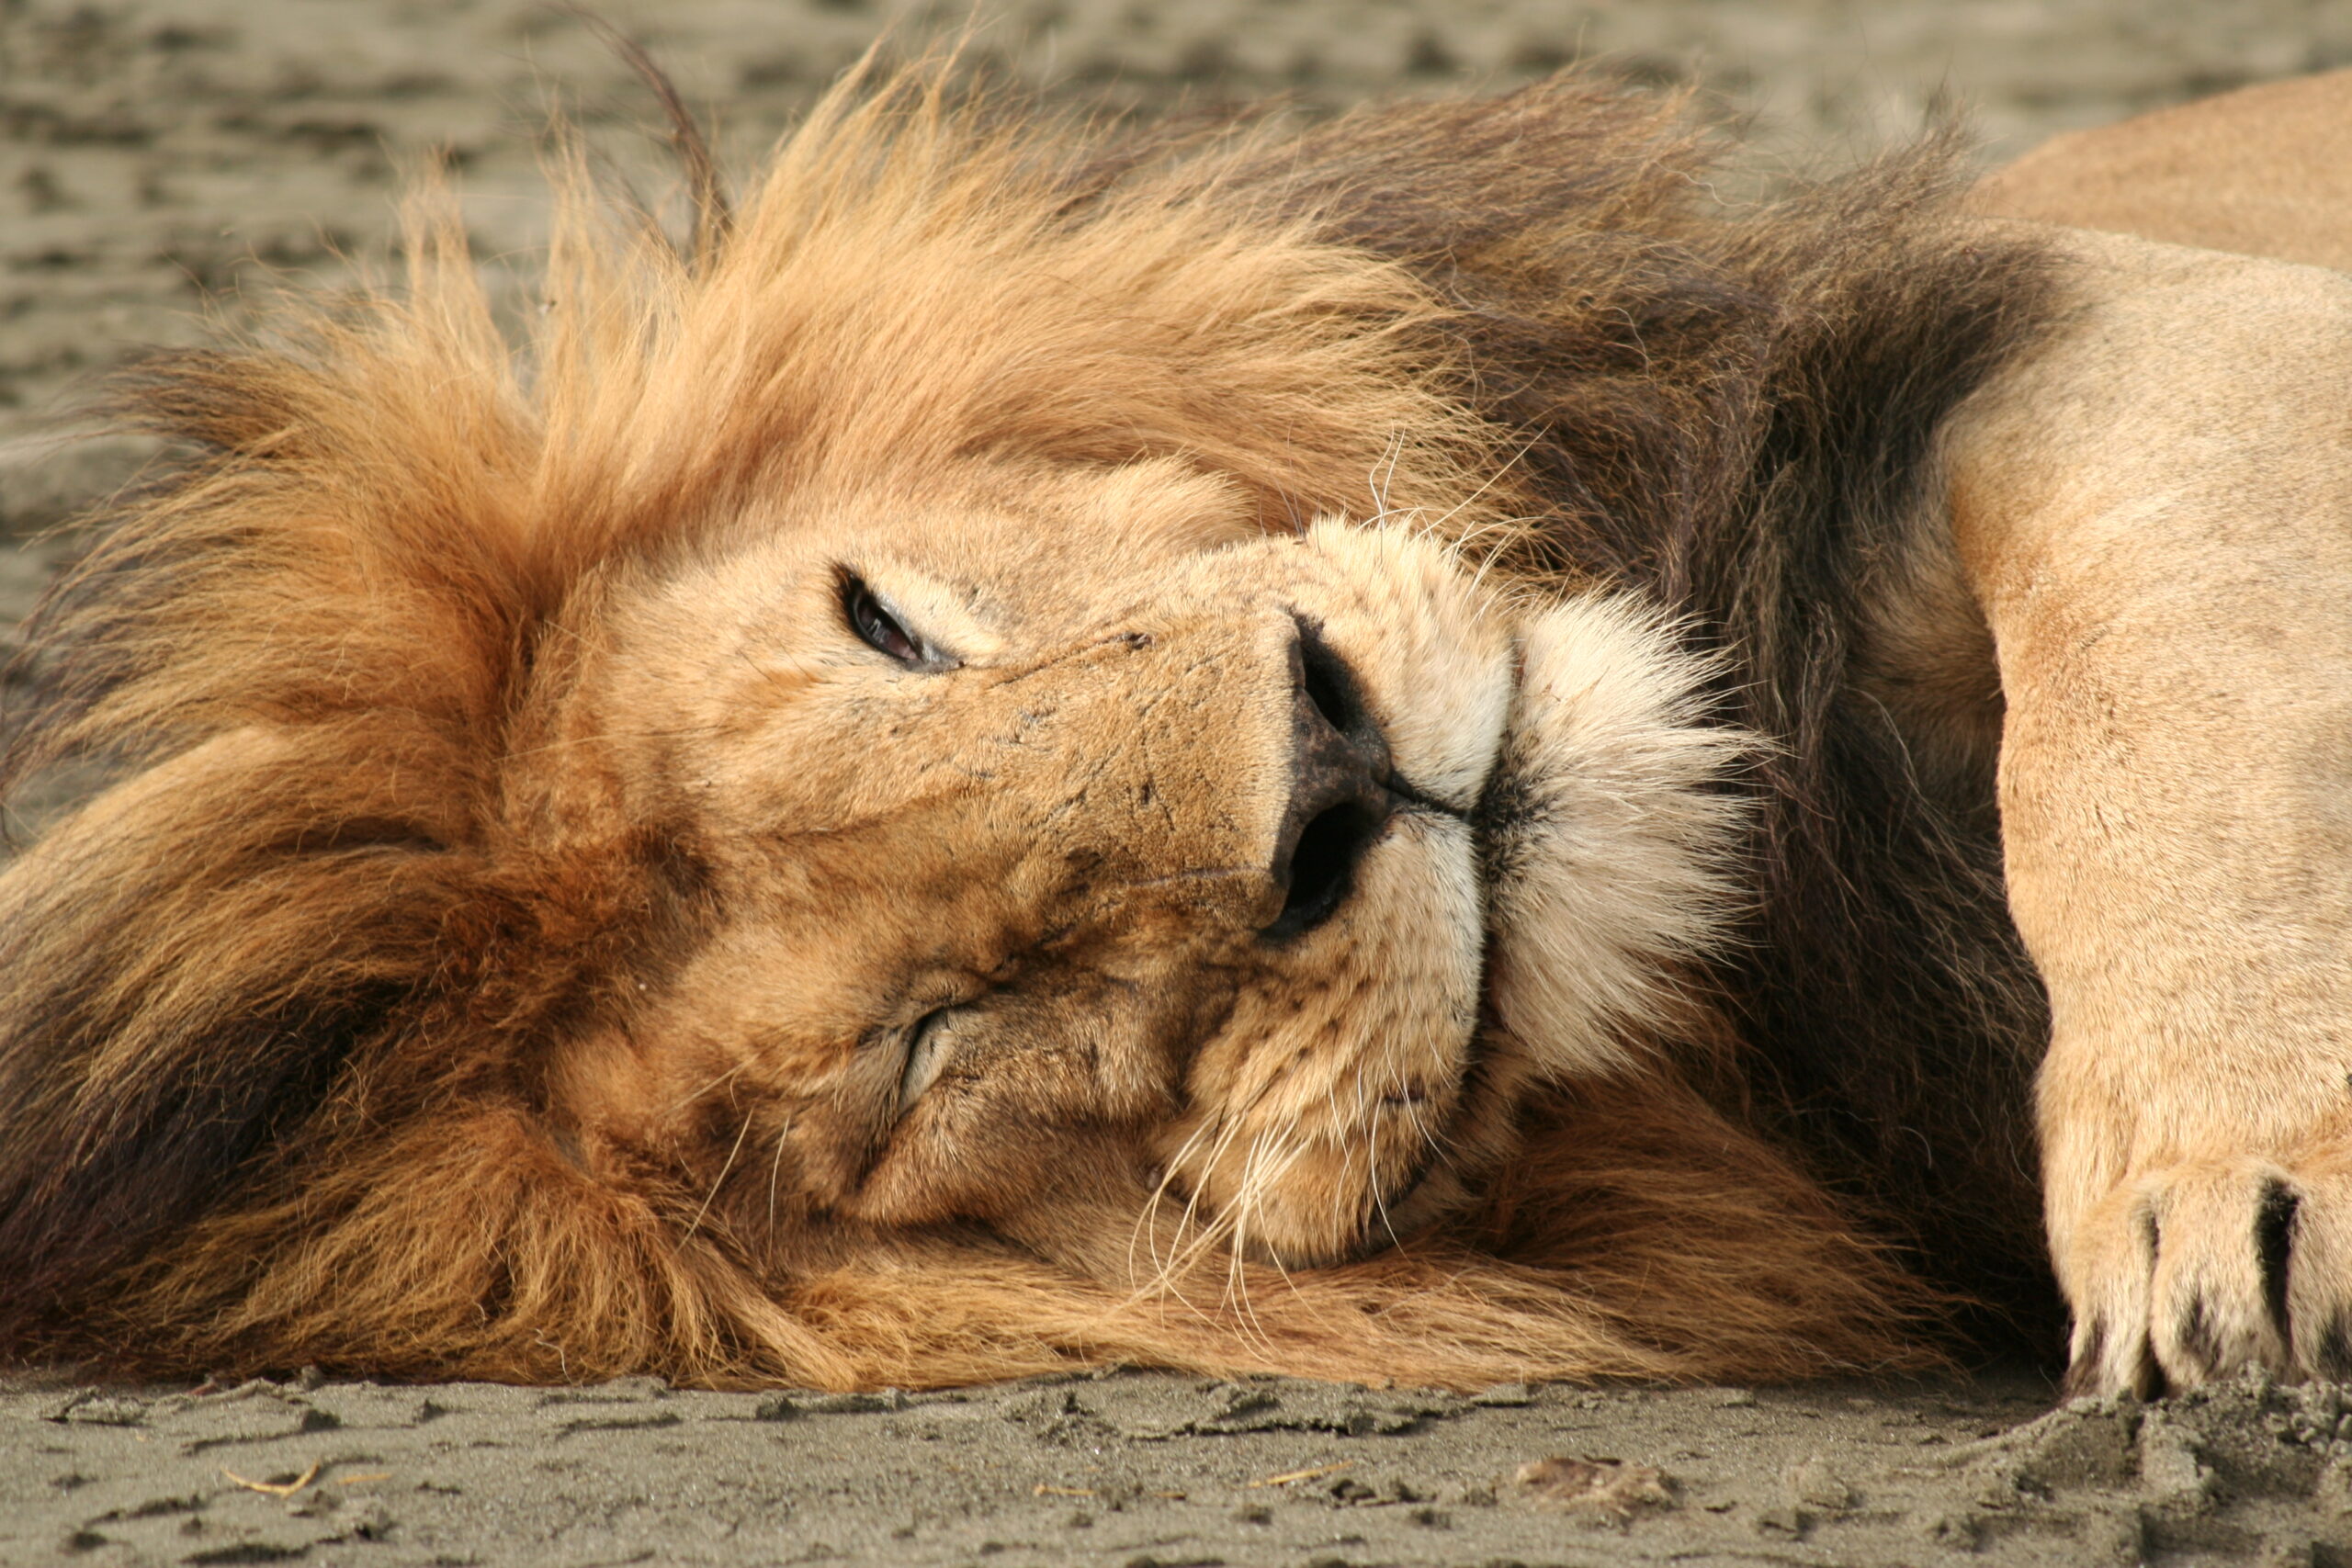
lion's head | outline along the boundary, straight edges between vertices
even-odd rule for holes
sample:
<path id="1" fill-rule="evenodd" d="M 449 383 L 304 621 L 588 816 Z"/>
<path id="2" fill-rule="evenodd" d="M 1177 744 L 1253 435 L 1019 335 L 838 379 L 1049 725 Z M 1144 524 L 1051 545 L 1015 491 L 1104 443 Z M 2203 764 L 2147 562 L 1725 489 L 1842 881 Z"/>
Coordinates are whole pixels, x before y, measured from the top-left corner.
<path id="1" fill-rule="evenodd" d="M 196 455 L 127 510 L 51 610 L 50 703 L 18 727 L 18 764 L 98 750 L 123 781 L 47 836 L 1 882 L 0 1263 L 27 1280 L 9 1334 L 137 1363 L 308 1359 L 400 1371 L 936 1382 L 1101 1356 L 1443 1377 L 1809 1366 L 1885 1355 L 1889 1274 L 1783 1163 L 1682 1087 L 1657 1051 L 1704 1030 L 1686 983 L 1726 911 L 1747 737 L 1702 696 L 1716 671 L 1657 610 L 1544 563 L 1521 429 L 1491 409 L 1475 335 L 1535 330 L 1452 295 L 1394 181 L 1452 138 L 1503 209 L 1530 137 L 1600 169 L 1546 243 L 1588 244 L 1594 294 L 1545 296 L 1562 345 L 1582 311 L 1612 333 L 1659 241 L 1618 232 L 1634 212 L 1669 212 L 1690 150 L 1655 108 L 1588 85 L 1343 128 L 1317 157 L 1229 139 L 1183 160 L 1005 128 L 917 79 L 886 91 L 844 87 L 787 146 L 721 246 L 682 258 L 571 183 L 526 372 L 497 325 L 447 208 L 420 208 L 409 288 L 296 319 L 275 345 L 155 362 L 130 388 L 134 406 Z M 1601 507 L 1716 414 L 1673 423 L 1684 386 L 1595 337 L 1588 412 L 1622 453 L 1549 478 Z M 1530 234 L 1461 231 L 1449 266 L 1531 267 Z M 1279 1294 L 1204 1298 L 1202 1271 Z"/>
<path id="2" fill-rule="evenodd" d="M 1167 458 L 1093 471 L 926 474 L 918 487 L 763 507 L 718 543 L 605 584 L 569 634 L 590 647 L 548 720 L 611 794 L 599 808 L 656 835 L 676 935 L 556 1069 L 558 1113 L 575 1122 L 591 1167 L 697 1136 L 735 1161 L 727 1189 L 765 1213 L 903 1226 L 981 1219 L 1052 1247 L 1072 1204 L 1145 1215 L 1157 1191 L 1243 1249 L 1289 1265 L 1331 1262 L 1443 1211 L 1509 1145 L 1510 1113 L 1532 1077 L 1607 1071 L 1657 1010 L 1663 969 L 1707 934 L 1728 803 L 1706 788 L 1737 742 L 1695 717 L 1690 668 L 1642 613 L 1600 598 L 1513 604 L 1410 528 L 1319 522 L 1297 536 L 1263 537 L 1246 494 Z M 538 830 L 566 831 L 566 807 L 549 804 Z"/>

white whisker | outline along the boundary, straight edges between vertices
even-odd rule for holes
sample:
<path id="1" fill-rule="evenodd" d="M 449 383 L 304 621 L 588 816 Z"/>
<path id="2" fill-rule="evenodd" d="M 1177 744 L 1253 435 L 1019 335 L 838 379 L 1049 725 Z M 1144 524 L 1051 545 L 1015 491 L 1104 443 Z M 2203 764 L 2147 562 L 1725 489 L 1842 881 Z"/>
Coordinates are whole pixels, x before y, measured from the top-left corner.
<path id="1" fill-rule="evenodd" d="M 682 1242 L 692 1238 L 708 1212 L 741 1149 L 753 1118 L 748 1113 L 743 1118 L 728 1156 L 697 1213 L 681 1237 Z"/>

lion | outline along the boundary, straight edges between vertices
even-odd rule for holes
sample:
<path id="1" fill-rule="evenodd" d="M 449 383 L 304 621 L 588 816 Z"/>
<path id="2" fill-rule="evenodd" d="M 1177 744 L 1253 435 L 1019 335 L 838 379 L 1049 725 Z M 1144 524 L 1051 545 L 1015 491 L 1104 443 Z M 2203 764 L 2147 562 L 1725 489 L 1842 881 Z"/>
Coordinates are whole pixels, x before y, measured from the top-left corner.
<path id="1" fill-rule="evenodd" d="M 120 499 L 33 629 L 37 699 L 10 714 L 9 778 L 97 762 L 113 781 L 0 875 L 0 1348 L 144 1375 L 298 1367 L 391 1377 L 922 1388 L 1115 1362 L 1469 1387 L 1510 1378 L 1781 1379 L 1929 1365 L 1957 1346 L 2054 1330 L 2043 1208 L 2082 1387 L 2188 1385 L 2249 1365 L 2335 1376 L 2347 1357 L 2346 710 L 2345 377 L 2352 284 L 2319 271 L 1973 215 L 1947 140 L 1744 209 L 1711 196 L 1712 140 L 1678 105 L 1575 73 L 1503 96 L 1373 107 L 1319 126 L 1102 127 L 1014 112 L 934 66 L 837 86 L 733 209 L 690 139 L 695 235 L 677 245 L 566 159 L 537 312 L 518 328 L 494 315 L 450 202 L 430 180 L 411 210 L 404 284 L 283 309 L 255 340 L 145 360 L 121 380 L 117 417 L 170 437 L 178 461 Z"/>

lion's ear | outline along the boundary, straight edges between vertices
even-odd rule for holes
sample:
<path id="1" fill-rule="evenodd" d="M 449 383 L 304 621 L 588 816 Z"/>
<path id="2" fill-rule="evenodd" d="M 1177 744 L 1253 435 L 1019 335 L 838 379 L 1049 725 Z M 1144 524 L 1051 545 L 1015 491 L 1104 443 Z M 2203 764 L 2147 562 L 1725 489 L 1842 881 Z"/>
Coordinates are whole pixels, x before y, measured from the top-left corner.
<path id="1" fill-rule="evenodd" d="M 331 729 L 292 738 L 246 728 L 217 737 L 125 780 L 61 826 L 0 877 L 0 1345 L 92 1303 L 90 1292 L 232 1195 L 260 1156 L 315 1121 L 330 1100 L 353 1097 L 356 1061 L 382 1045 L 440 969 L 469 886 L 471 855 L 447 847 L 436 812 L 423 799 L 400 799 L 401 769 L 360 765 Z"/>

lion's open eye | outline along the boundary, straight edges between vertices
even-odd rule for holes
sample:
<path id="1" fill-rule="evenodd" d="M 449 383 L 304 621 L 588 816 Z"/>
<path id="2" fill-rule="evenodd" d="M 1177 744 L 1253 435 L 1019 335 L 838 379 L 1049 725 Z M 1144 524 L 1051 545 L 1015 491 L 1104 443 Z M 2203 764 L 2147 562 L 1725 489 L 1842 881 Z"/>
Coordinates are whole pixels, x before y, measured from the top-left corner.
<path id="1" fill-rule="evenodd" d="M 841 591 L 844 613 L 852 629 L 866 645 L 909 667 L 921 667 L 935 661 L 930 649 L 898 620 L 860 577 L 846 572 L 842 576 Z"/>

